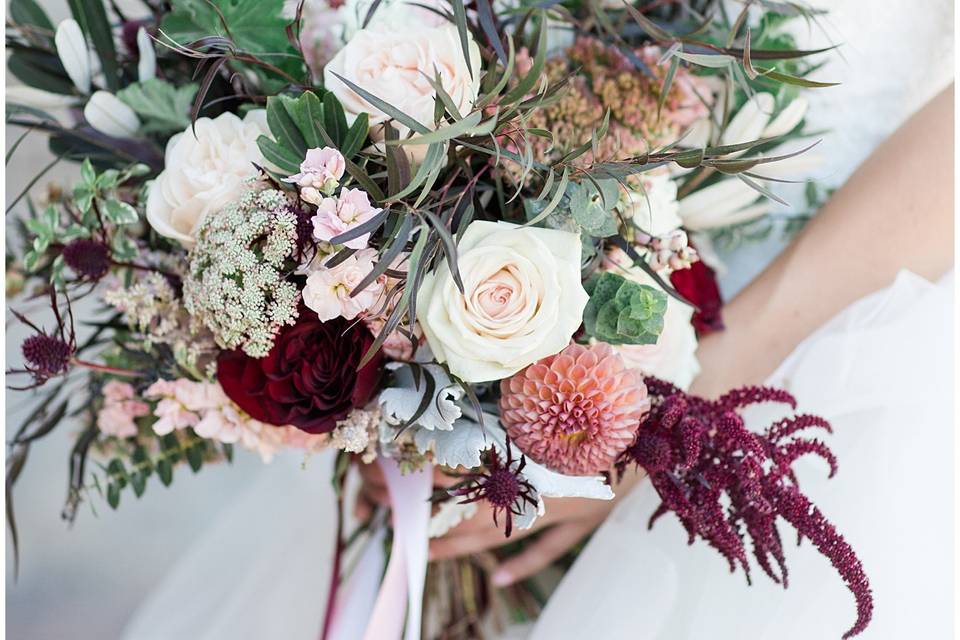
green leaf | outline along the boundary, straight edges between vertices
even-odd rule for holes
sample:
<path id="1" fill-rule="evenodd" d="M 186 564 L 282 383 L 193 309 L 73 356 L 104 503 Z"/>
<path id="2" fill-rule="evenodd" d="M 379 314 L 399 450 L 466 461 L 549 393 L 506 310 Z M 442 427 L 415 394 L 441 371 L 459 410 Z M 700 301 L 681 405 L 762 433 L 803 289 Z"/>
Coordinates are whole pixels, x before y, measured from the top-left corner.
<path id="1" fill-rule="evenodd" d="M 268 125 L 274 137 L 279 144 L 296 154 L 299 159 L 303 160 L 308 147 L 303 134 L 284 103 L 285 96 L 273 96 L 268 98 L 266 111 Z"/>
<path id="2" fill-rule="evenodd" d="M 96 179 L 96 173 L 89 159 L 85 159 L 81 164 L 81 178 L 86 186 L 87 185 L 91 189 L 95 187 Z"/>
<path id="3" fill-rule="evenodd" d="M 117 484 L 112 482 L 108 484 L 106 497 L 109 505 L 112 509 L 117 509 L 119 505 L 121 487 Z"/>
<path id="4" fill-rule="evenodd" d="M 178 43 L 185 44 L 198 39 L 215 35 L 231 39 L 237 49 L 254 54 L 296 78 L 304 78 L 305 67 L 302 55 L 295 49 L 286 36 L 286 27 L 290 20 L 283 15 L 284 0 L 171 0 L 172 11 L 165 16 L 161 24 L 163 32 Z M 255 67 L 251 67 L 260 77 L 278 80 L 277 74 Z"/>
<path id="5" fill-rule="evenodd" d="M 336 73 L 335 71 L 331 73 L 373 106 L 392 118 L 414 131 L 423 134 L 429 133 L 430 130 L 424 125 L 405 113 L 369 92 L 351 81 Z"/>
<path id="6" fill-rule="evenodd" d="M 52 23 L 42 8 L 33 0 L 12 0 L 9 6 L 10 16 L 17 25 L 24 25 L 33 26 L 50 32 L 52 36 L 55 29 Z"/>
<path id="7" fill-rule="evenodd" d="M 454 12 L 454 21 L 456 25 L 463 55 L 467 66 L 468 71 L 472 78 L 474 73 L 470 53 L 470 38 L 468 31 L 465 6 L 462 0 L 451 0 Z"/>
<path id="8" fill-rule="evenodd" d="M 198 472 L 201 468 L 203 464 L 203 442 L 199 442 L 186 449 L 186 457 L 190 467 L 193 472 Z"/>
<path id="9" fill-rule="evenodd" d="M 832 82 L 819 82 L 796 76 L 761 67 L 755 67 L 762 77 L 790 85 L 808 88 L 823 88 L 837 85 L 840 83 Z"/>
<path id="10" fill-rule="evenodd" d="M 118 458 L 114 458 L 109 463 L 107 467 L 107 473 L 110 475 L 111 483 L 117 483 L 122 489 L 126 484 L 128 476 L 127 471 L 122 461 Z"/>
<path id="11" fill-rule="evenodd" d="M 168 459 L 163 458 L 157 461 L 156 469 L 159 477 L 164 486 L 168 486 L 172 483 L 173 475 L 172 465 Z"/>
<path id="12" fill-rule="evenodd" d="M 145 474 L 141 472 L 136 472 L 130 476 L 130 483 L 136 497 L 138 498 L 142 496 L 145 491 L 147 479 Z"/>
<path id="13" fill-rule="evenodd" d="M 340 149 L 341 153 L 349 160 L 359 152 L 363 145 L 367 137 L 369 127 L 368 120 L 368 114 L 362 112 L 355 120 L 348 130 L 345 136 Z"/>
<path id="14" fill-rule="evenodd" d="M 604 201 L 604 194 L 591 183 L 573 183 L 568 188 L 568 193 L 570 200 L 569 208 L 573 217 L 586 234 L 595 237 L 607 237 L 618 234 L 618 226 L 617 219 L 614 213 L 606 208 Z M 613 204 L 617 200 L 611 200 Z"/>
<path id="15" fill-rule="evenodd" d="M 120 225 L 132 224 L 137 222 L 139 218 L 137 210 L 129 204 L 115 200 L 106 200 L 104 203 L 104 210 L 106 217 L 115 224 Z"/>
<path id="16" fill-rule="evenodd" d="M 605 272 L 590 279 L 585 285 L 590 297 L 584 312 L 584 327 L 587 335 L 610 344 L 654 344 L 663 329 L 663 319 L 667 304 L 667 294 L 647 285 L 641 285 L 613 272 Z"/>
<path id="17" fill-rule="evenodd" d="M 323 118 L 324 128 L 337 147 L 340 148 L 348 130 L 348 126 L 344 110 L 338 100 L 333 94 L 328 92 L 324 97 L 323 102 Z"/>
<path id="18" fill-rule="evenodd" d="M 161 79 L 154 78 L 145 81 L 131 84 L 116 94 L 119 99 L 133 109 L 144 121 L 144 130 L 148 132 L 160 132 L 181 131 L 190 126 L 190 113 L 194 97 L 198 89 L 197 85 L 192 83 L 177 87 Z"/>
<path id="19" fill-rule="evenodd" d="M 75 88 L 72 82 L 68 77 L 59 60 L 56 56 L 32 51 L 19 50 L 14 52 L 7 58 L 7 69 L 15 77 L 28 86 L 53 93 L 69 95 L 75 94 Z"/>
<path id="20" fill-rule="evenodd" d="M 396 141 L 394 144 L 407 145 L 423 145 L 444 142 L 453 138 L 468 134 L 479 125 L 483 115 L 480 111 L 476 111 L 452 124 L 445 127 L 439 128 L 431 132 Z"/>
<path id="21" fill-rule="evenodd" d="M 293 174 L 299 172 L 299 165 L 303 158 L 296 155 L 294 151 L 288 149 L 265 135 L 260 135 L 257 141 L 258 146 L 264 157 L 268 162 L 274 165 L 282 172 L 288 174 Z"/>

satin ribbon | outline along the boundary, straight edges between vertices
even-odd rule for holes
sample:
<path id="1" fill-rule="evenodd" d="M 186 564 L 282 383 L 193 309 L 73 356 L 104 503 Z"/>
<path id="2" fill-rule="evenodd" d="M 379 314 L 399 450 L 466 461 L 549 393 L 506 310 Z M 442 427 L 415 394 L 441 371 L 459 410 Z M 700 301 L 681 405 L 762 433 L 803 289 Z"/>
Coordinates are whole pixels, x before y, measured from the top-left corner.
<path id="1" fill-rule="evenodd" d="M 379 579 L 383 561 L 383 530 L 376 532 L 335 601 L 330 636 L 331 640 L 400 640 L 420 640 L 422 603 L 427 561 L 428 540 L 427 529 L 430 516 L 430 499 L 432 491 L 432 465 L 426 465 L 419 471 L 403 475 L 394 459 L 380 457 L 378 461 L 384 473 L 392 509 L 393 540 L 391 556 L 381 583 Z"/>

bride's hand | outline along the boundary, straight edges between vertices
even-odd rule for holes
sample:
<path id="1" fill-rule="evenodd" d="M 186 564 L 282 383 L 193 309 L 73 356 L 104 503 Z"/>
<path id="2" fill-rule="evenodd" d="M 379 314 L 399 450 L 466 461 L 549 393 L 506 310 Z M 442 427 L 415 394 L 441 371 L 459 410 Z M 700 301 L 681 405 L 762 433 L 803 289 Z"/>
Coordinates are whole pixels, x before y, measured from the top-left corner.
<path id="1" fill-rule="evenodd" d="M 539 537 L 516 554 L 502 561 L 492 575 L 491 580 L 495 586 L 504 587 L 535 574 L 548 566 L 600 525 L 614 506 L 614 500 L 608 501 L 577 498 L 545 498 L 546 513 L 530 529 L 522 530 L 514 528 L 510 539 L 504 537 L 502 516 L 500 520 L 500 527 L 495 526 L 490 509 L 486 502 L 479 503 L 477 513 L 470 519 L 460 524 L 444 535 L 430 541 L 430 560 L 442 560 L 476 553 L 501 546 L 539 531 L 544 530 Z"/>
<path id="2" fill-rule="evenodd" d="M 545 568 L 598 527 L 614 507 L 618 498 L 625 496 L 640 478 L 639 474 L 628 474 L 617 486 L 617 498 L 609 501 L 578 498 L 545 498 L 546 512 L 529 530 L 514 529 L 511 538 L 505 538 L 502 526 L 495 526 L 490 508 L 485 502 L 479 503 L 477 514 L 430 542 L 430 559 L 435 560 L 454 558 L 502 546 L 511 541 L 542 531 L 538 539 L 513 556 L 504 560 L 491 576 L 495 586 L 506 586 L 535 574 Z M 389 506 L 389 498 L 382 473 L 376 464 L 358 465 L 362 481 L 354 514 L 361 520 L 368 518 L 376 506 Z M 458 479 L 435 469 L 434 486 L 449 487 L 456 483 Z"/>

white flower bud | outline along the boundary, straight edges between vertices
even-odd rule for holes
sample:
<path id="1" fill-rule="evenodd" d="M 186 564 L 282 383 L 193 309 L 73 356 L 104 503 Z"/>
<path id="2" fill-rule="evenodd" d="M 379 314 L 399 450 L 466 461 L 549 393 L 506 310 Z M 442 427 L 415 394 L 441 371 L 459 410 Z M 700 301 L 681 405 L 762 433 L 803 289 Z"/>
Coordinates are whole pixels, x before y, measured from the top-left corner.
<path id="1" fill-rule="evenodd" d="M 26 86 L 15 86 L 6 88 L 6 99 L 8 104 L 15 104 L 45 110 L 67 107 L 77 102 L 78 98 L 74 96 L 65 95 L 49 92 Z"/>
<path id="2" fill-rule="evenodd" d="M 808 106 L 807 100 L 803 98 L 796 98 L 785 108 L 781 112 L 764 130 L 761 137 L 777 137 L 785 135 L 794 129 L 803 119 L 806 113 Z"/>
<path id="3" fill-rule="evenodd" d="M 136 40 L 138 48 L 139 57 L 138 66 L 138 78 L 140 82 L 155 78 L 156 74 L 156 55 L 152 40 L 144 27 L 140 27 L 137 33 Z"/>
<path id="4" fill-rule="evenodd" d="M 71 18 L 63 21 L 58 25 L 54 39 L 57 52 L 63 66 L 74 85 L 84 93 L 89 93 L 91 89 L 91 75 L 92 77 L 90 54 L 82 31 L 78 23 Z"/>
<path id="5" fill-rule="evenodd" d="M 140 128 L 140 122 L 136 114 L 132 109 L 109 92 L 100 90 L 94 93 L 90 98 L 84 110 L 84 116 L 90 126 L 99 132 L 115 138 L 131 138 L 136 136 Z"/>
<path id="6" fill-rule="evenodd" d="M 721 137 L 721 145 L 731 145 L 754 141 L 762 137 L 762 134 L 770 120 L 775 104 L 774 97 L 768 93 L 761 92 L 754 95 L 745 103 L 733 118 Z M 730 158 L 741 155 L 743 151 L 730 154 Z"/>

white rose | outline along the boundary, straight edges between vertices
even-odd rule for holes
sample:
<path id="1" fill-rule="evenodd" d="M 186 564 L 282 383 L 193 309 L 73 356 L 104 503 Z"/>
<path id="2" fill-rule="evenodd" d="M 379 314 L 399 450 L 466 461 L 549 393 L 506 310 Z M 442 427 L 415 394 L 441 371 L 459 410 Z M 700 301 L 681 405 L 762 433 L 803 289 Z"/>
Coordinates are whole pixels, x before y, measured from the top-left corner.
<path id="1" fill-rule="evenodd" d="M 626 199 L 621 201 L 620 209 L 625 216 L 631 218 L 636 226 L 652 236 L 662 236 L 680 227 L 683 223 L 678 213 L 677 186 L 668 171 L 644 173 L 637 176 L 643 188 L 629 189 L 626 193 Z"/>
<path id="2" fill-rule="evenodd" d="M 396 28 L 392 25 L 376 24 L 357 32 L 324 68 L 324 86 L 339 99 L 350 120 L 360 113 L 368 113 L 371 125 L 378 125 L 391 118 L 373 106 L 342 82 L 334 73 L 343 77 L 428 127 L 432 127 L 434 122 L 435 92 L 427 79 L 439 73 L 442 86 L 463 115 L 471 109 L 478 95 L 481 63 L 479 48 L 471 39 L 470 48 L 472 75 L 467 66 L 456 27 L 452 24 L 436 27 L 420 24 Z M 382 138 L 382 128 L 373 126 L 371 136 Z M 407 127 L 394 123 L 403 136 L 407 133 Z"/>
<path id="3" fill-rule="evenodd" d="M 265 162 L 255 140 L 261 135 L 268 134 L 265 110 L 253 110 L 242 119 L 227 111 L 214 119 L 200 118 L 196 121 L 195 132 L 190 128 L 172 137 L 167 144 L 165 156 L 165 168 L 150 187 L 146 208 L 148 221 L 159 234 L 176 240 L 189 249 L 193 244 L 195 233 L 204 217 L 210 212 L 221 209 L 239 196 L 246 180 L 257 175 L 256 163 L 262 166 Z"/>
<path id="4" fill-rule="evenodd" d="M 467 382 L 479 382 L 503 379 L 542 358 L 560 352 L 580 325 L 588 296 L 582 286 L 580 274 L 581 242 L 578 234 L 557 230 L 518 226 L 503 222 L 475 221 L 468 227 L 458 246 L 458 265 L 464 288 L 463 295 L 457 289 L 446 262 L 426 276 L 418 294 L 418 318 L 428 342 L 438 362 L 447 362 L 450 372 Z"/>
<path id="5" fill-rule="evenodd" d="M 654 376 L 672 383 L 685 391 L 700 371 L 699 363 L 696 357 L 698 343 L 691 319 L 695 309 L 672 297 L 668 297 L 663 329 L 655 345 L 618 345 L 614 347 L 623 358 L 627 365 L 640 371 L 644 374 Z M 632 266 L 632 262 L 620 249 L 608 253 L 606 268 L 640 284 L 660 288 L 651 276 L 638 267 Z"/>

